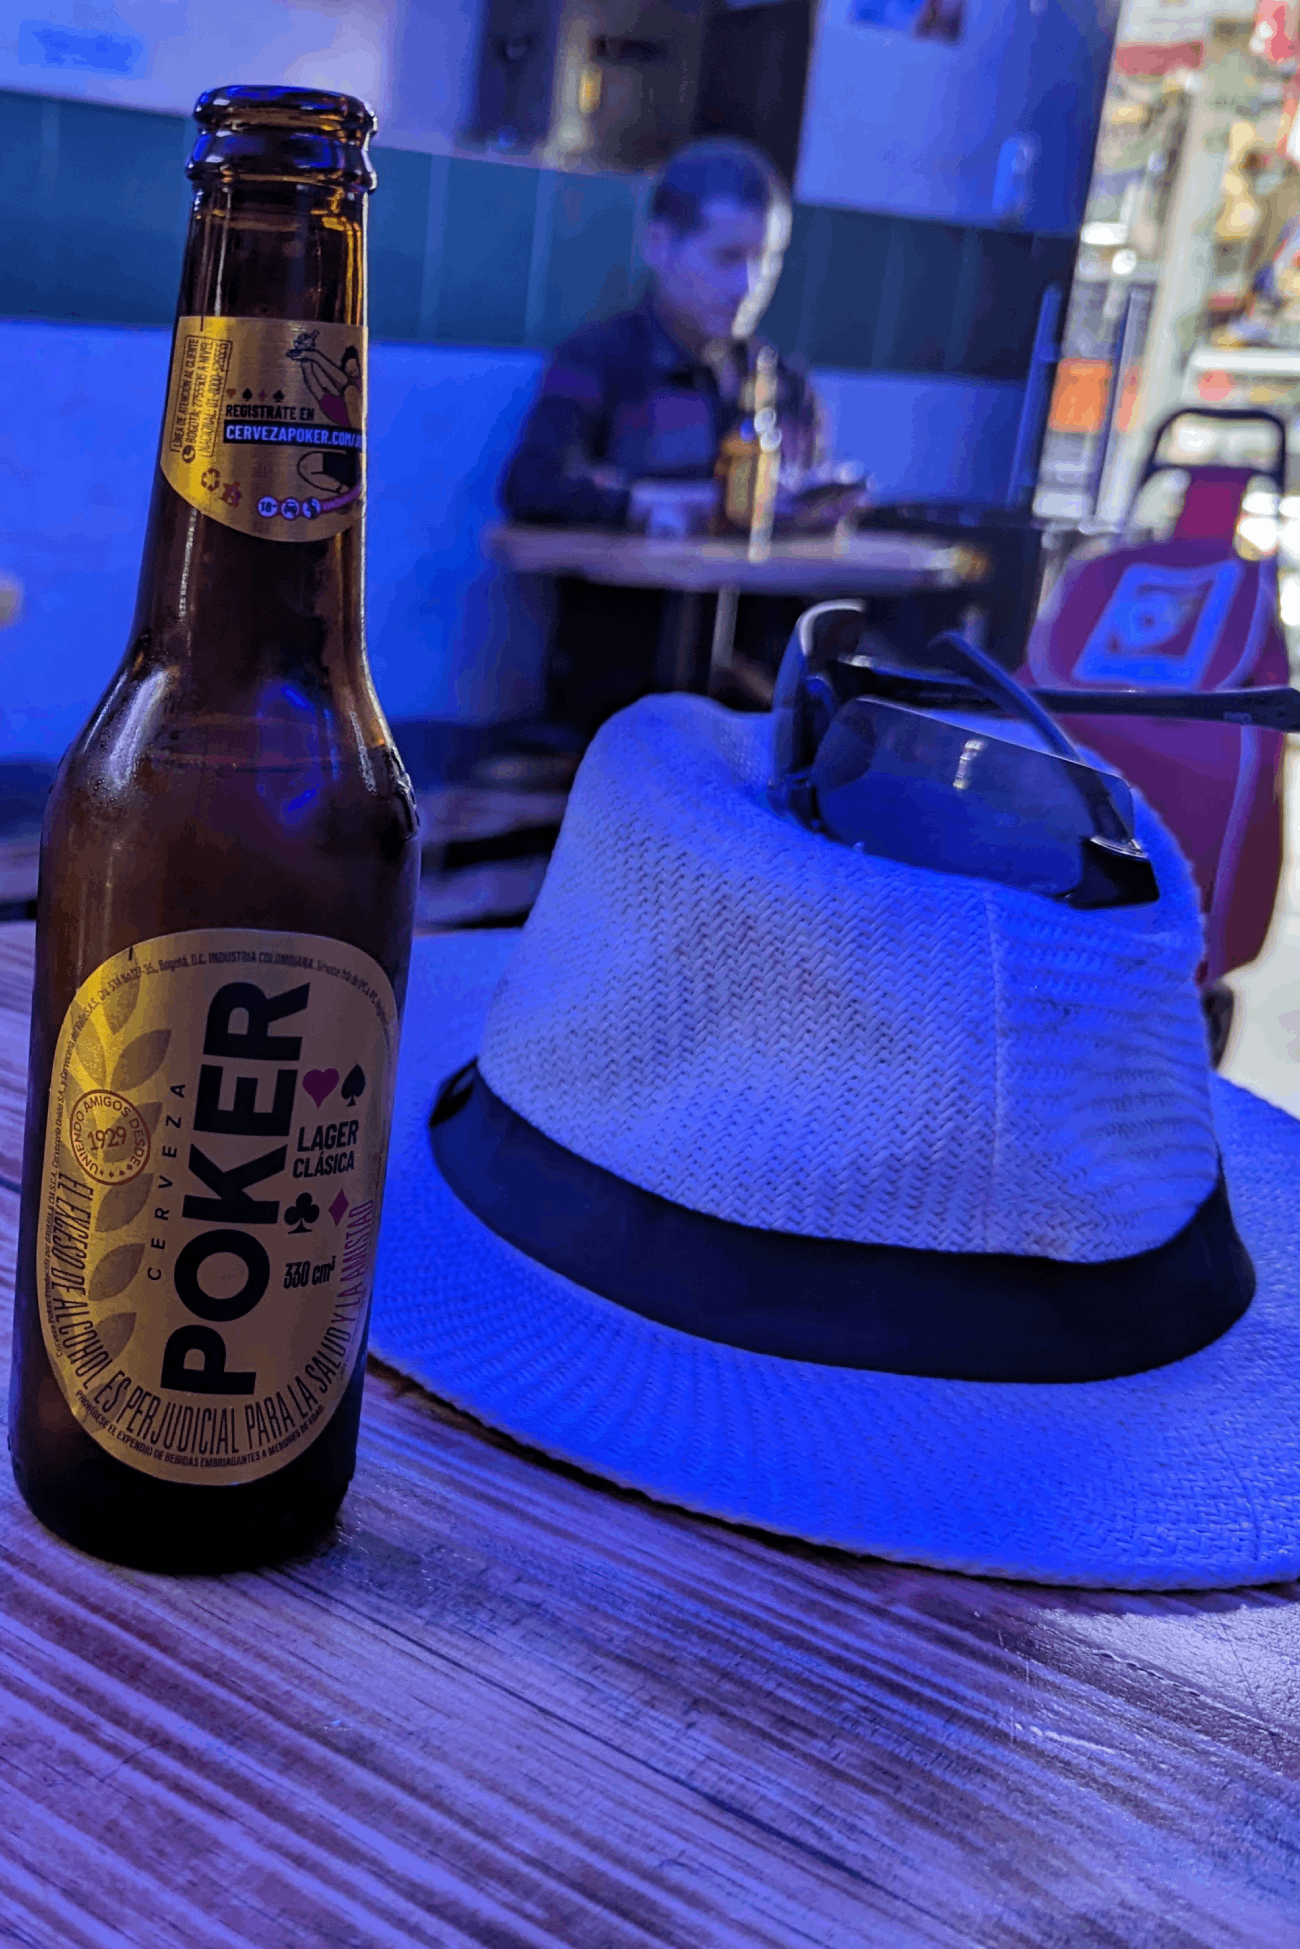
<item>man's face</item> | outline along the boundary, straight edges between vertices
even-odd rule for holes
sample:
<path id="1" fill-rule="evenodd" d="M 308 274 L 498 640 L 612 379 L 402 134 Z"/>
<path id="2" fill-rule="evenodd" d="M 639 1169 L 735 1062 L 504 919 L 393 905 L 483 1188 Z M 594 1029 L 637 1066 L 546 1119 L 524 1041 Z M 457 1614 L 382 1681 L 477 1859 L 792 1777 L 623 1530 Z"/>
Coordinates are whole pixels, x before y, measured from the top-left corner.
<path id="1" fill-rule="evenodd" d="M 777 280 L 788 235 L 788 215 L 781 209 L 765 214 L 726 198 L 704 203 L 700 228 L 684 236 L 662 221 L 647 225 L 642 252 L 655 277 L 656 297 L 665 314 L 693 328 L 701 340 L 748 336 L 754 330 L 768 303 Z"/>

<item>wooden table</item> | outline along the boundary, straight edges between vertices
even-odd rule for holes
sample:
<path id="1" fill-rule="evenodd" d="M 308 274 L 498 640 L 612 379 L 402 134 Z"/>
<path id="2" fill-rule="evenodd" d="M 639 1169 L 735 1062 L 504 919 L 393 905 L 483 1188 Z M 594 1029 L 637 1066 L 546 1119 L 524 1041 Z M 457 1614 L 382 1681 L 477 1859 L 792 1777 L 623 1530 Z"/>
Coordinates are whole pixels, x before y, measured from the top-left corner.
<path id="1" fill-rule="evenodd" d="M 751 559 L 745 542 L 720 539 L 659 540 L 636 534 L 518 523 L 488 527 L 483 540 L 489 554 L 518 573 L 576 577 L 607 585 L 663 589 L 682 598 L 668 614 L 658 653 L 657 676 L 661 688 L 685 688 L 690 680 L 701 595 L 718 594 L 710 667 L 711 687 L 729 666 L 739 594 L 808 596 L 821 601 L 841 597 L 893 596 L 982 584 L 990 574 L 990 560 L 978 547 L 905 534 L 853 532 L 844 535 L 776 540 L 760 559 Z"/>
<path id="2" fill-rule="evenodd" d="M 783 1545 L 659 1509 L 527 1456 L 381 1371 L 370 1373 L 358 1476 L 334 1539 L 272 1573 L 172 1580 L 103 1566 L 57 1543 L 26 1512 L 4 1471 L 0 1564 L 0 1942 L 50 1949 L 659 1949 L 1283 1949 L 1300 1943 L 1300 1588 L 1148 1598 L 988 1584 Z M 12 1277 L 31 929 L 0 928 L 0 1243 Z"/>

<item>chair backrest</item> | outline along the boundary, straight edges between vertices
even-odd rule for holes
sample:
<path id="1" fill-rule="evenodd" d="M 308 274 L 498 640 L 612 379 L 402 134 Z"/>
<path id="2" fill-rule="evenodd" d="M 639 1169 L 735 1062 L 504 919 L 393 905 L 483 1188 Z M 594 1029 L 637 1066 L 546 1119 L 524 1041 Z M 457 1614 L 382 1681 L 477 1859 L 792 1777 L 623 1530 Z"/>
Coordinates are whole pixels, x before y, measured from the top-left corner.
<path id="1" fill-rule="evenodd" d="M 1257 471 L 1250 468 L 1208 466 L 1191 472 L 1172 536 L 1174 540 L 1218 540 L 1230 549 L 1248 486 Z"/>
<path id="2" fill-rule="evenodd" d="M 1276 620 L 1276 581 L 1273 561 L 1245 561 L 1221 542 L 1205 538 L 1179 538 L 1120 549 L 1067 567 L 1031 633 L 1026 658 L 1032 681 L 1043 685 L 1211 690 L 1235 685 L 1287 681 L 1286 655 Z"/>
<path id="3" fill-rule="evenodd" d="M 1244 488 L 1210 478 L 1243 470 L 1204 469 L 1205 496 L 1192 498 L 1190 525 L 1219 521 L 1216 537 L 1181 534 L 1166 542 L 1126 548 L 1067 567 L 1031 634 L 1022 677 L 1032 685 L 1059 688 L 1213 689 L 1288 682 L 1288 658 L 1277 615 L 1274 562 L 1244 560 L 1231 550 L 1231 537 Z M 1063 720 L 1071 735 L 1140 790 L 1179 840 L 1200 885 L 1206 918 L 1206 982 L 1256 957 L 1268 929 L 1281 869 L 1281 766 L 1284 741 L 1278 734 L 1235 726 L 1081 716 Z M 1220 533 L 1234 491 L 1238 494 L 1225 542 Z"/>

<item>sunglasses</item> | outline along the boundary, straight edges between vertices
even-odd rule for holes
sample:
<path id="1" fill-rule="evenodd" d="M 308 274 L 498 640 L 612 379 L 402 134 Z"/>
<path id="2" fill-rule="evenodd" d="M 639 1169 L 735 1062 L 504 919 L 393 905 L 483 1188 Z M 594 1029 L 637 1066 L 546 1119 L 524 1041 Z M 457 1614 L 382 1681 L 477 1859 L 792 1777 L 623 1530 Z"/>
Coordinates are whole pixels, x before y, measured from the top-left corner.
<path id="1" fill-rule="evenodd" d="M 860 604 L 821 603 L 802 615 L 781 664 L 773 699 L 773 764 L 768 799 L 775 809 L 847 846 L 911 866 L 1013 886 L 1084 910 L 1154 903 L 1160 891 L 1151 862 L 1135 836 L 1132 793 L 1123 779 L 1087 760 L 1033 695 L 961 635 L 947 631 L 928 645 L 925 671 L 906 670 L 867 647 Z"/>

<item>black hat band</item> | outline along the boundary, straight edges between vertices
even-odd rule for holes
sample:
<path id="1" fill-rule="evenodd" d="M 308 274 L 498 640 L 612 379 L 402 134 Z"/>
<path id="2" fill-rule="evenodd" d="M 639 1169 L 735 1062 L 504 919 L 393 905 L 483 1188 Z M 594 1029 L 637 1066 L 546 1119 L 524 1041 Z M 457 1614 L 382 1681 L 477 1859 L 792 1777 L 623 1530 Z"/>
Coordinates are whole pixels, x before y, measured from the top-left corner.
<path id="1" fill-rule="evenodd" d="M 810 1237 L 746 1226 L 697 1212 L 633 1185 L 558 1145 L 497 1098 L 472 1063 L 445 1082 L 429 1122 L 434 1157 L 452 1192 L 492 1231 L 539 1263 L 644 1318 L 713 1342 L 793 1360 L 931 1378 L 1032 1383 L 1102 1380 L 1145 1371 L 1191 1355 L 1216 1339 L 1244 1313 L 1254 1292 L 1254 1268 L 1236 1232 L 1222 1177 L 1181 1231 L 1161 1246 L 1124 1258 L 1086 1264 L 1003 1253 L 951 1252 Z"/>

